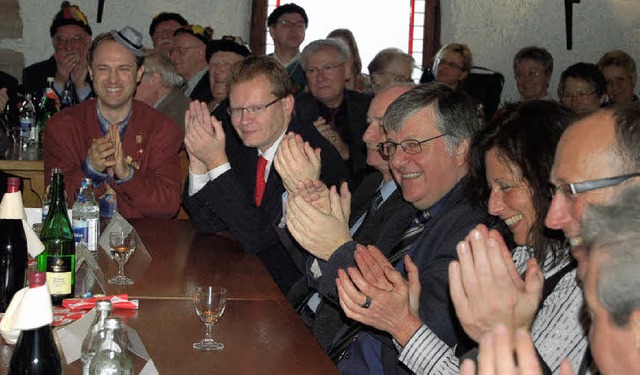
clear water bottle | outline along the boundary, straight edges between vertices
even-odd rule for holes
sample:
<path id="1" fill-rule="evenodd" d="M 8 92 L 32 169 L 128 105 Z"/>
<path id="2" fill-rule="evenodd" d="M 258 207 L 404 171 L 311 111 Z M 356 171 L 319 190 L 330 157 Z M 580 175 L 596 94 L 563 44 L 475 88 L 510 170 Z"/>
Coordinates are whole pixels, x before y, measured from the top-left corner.
<path id="1" fill-rule="evenodd" d="M 83 241 L 87 244 L 87 248 L 91 251 L 96 251 L 98 247 L 98 243 L 100 215 L 100 209 L 93 190 L 92 181 L 90 178 L 83 178 L 81 188 L 72 208 L 72 226 L 76 243 Z"/>
<path id="2" fill-rule="evenodd" d="M 89 328 L 88 332 L 83 341 L 81 352 L 81 358 L 83 365 L 83 374 L 89 374 L 89 369 L 92 359 L 95 355 L 96 349 L 98 344 L 104 337 L 99 335 L 105 333 L 104 328 L 106 319 L 110 317 L 112 309 L 111 301 L 107 300 L 101 300 L 96 303 L 96 315 L 93 322 Z"/>
<path id="3" fill-rule="evenodd" d="M 35 107 L 33 103 L 31 94 L 27 93 L 25 96 L 25 100 L 19 114 L 19 120 L 21 131 L 21 142 L 24 148 L 35 143 L 36 136 L 37 132 L 36 125 L 36 114 Z"/>
<path id="4" fill-rule="evenodd" d="M 105 321 L 102 340 L 97 343 L 96 352 L 91 361 L 89 369 L 89 374 L 94 375 L 106 375 L 108 374 L 129 375 L 133 374 L 133 367 L 131 359 L 126 352 L 127 351 L 121 322 L 119 318 L 107 318 Z"/>

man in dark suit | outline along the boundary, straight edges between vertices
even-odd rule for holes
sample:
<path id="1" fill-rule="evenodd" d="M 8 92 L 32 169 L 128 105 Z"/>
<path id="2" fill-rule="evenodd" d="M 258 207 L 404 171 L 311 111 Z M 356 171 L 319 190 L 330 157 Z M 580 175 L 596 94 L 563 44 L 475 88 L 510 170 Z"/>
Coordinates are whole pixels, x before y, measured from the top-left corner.
<path id="1" fill-rule="evenodd" d="M 366 177 L 352 196 L 349 223 L 349 231 L 355 241 L 366 245 L 375 243 L 384 225 L 389 221 L 400 223 L 399 227 L 406 227 L 415 214 L 415 209 L 402 198 L 402 194 L 392 177 L 387 159 L 380 153 L 379 144 L 386 140 L 386 133 L 382 126 L 382 118 L 388 106 L 399 96 L 414 86 L 407 84 L 402 84 L 387 89 L 381 92 L 372 100 L 367 116 L 369 125 L 362 138 L 367 147 L 367 164 L 376 169 Z M 299 313 L 324 348 L 328 349 L 336 332 L 346 321 L 337 301 L 322 297 L 317 291 L 319 285 L 317 271 L 320 262 L 311 256 L 306 265 L 307 275 L 292 290 L 288 296 L 289 301 L 296 307 Z M 281 175 L 291 174 L 288 170 L 295 160 L 287 160 L 283 154 L 285 148 L 281 147 L 276 156 L 276 168 Z M 326 194 L 326 186 L 320 186 L 316 194 Z"/>
<path id="2" fill-rule="evenodd" d="M 301 56 L 301 63 L 306 73 L 309 92 L 305 93 L 298 97 L 295 107 L 296 115 L 304 122 L 313 122 L 323 136 L 332 143 L 349 166 L 353 183 L 352 188 L 356 188 L 365 176 L 373 170 L 366 165 L 366 146 L 362 140 L 367 124 L 366 115 L 372 96 L 345 89 L 346 81 L 352 74 L 350 65 L 346 64 L 349 57 L 349 51 L 345 43 L 337 39 L 327 39 L 313 41 L 303 49 Z"/>
<path id="3" fill-rule="evenodd" d="M 209 83 L 208 69 L 208 65 L 206 57 L 206 49 L 207 45 L 211 40 L 213 33 L 213 29 L 209 27 L 205 27 L 198 25 L 186 25 L 174 31 L 174 44 L 170 51 L 170 57 L 173 64 L 177 71 L 185 81 L 184 95 L 192 100 L 196 100 L 207 102 L 212 101 L 212 95 Z"/>
<path id="4" fill-rule="evenodd" d="M 389 157 L 390 168 L 405 197 L 419 212 L 408 228 L 398 228 L 398 223 L 390 222 L 382 230 L 376 245 L 398 270 L 404 273 L 404 263 L 399 261 L 404 253 L 411 255 L 419 269 L 422 288 L 419 300 L 419 320 L 406 322 L 404 335 L 393 336 L 403 346 L 410 338 L 410 332 L 419 329 L 422 320 L 448 345 L 462 345 L 466 340 L 457 320 L 448 293 L 448 263 L 456 257 L 456 245 L 479 223 L 488 223 L 489 217 L 486 210 L 471 205 L 464 193 L 467 170 L 466 153 L 470 140 L 479 124 L 473 105 L 467 96 L 440 84 L 433 84 L 417 87 L 402 95 L 391 104 L 382 121 L 389 136 L 383 147 L 383 154 Z M 331 212 L 321 214 L 301 196 L 295 196 L 287 203 L 287 225 L 291 233 L 305 248 L 321 259 L 322 276 L 319 280 L 319 290 L 322 295 L 337 300 L 336 278 L 349 267 L 355 267 L 356 244 L 343 229 L 346 224 L 337 193 L 330 194 Z M 389 335 L 366 326 L 351 324 L 341 328 L 330 349 L 343 373 L 371 373 L 400 374 L 408 371 L 397 361 L 398 353 Z M 367 308 L 377 302 L 362 294 L 362 308 Z M 336 243 L 340 243 L 337 249 L 328 247 Z M 316 219 L 309 223 L 310 216 Z"/>
<path id="5" fill-rule="evenodd" d="M 61 98 L 66 84 L 72 86 L 75 90 L 74 94 L 79 102 L 93 96 L 91 80 L 88 72 L 87 51 L 91 41 L 92 31 L 84 14 L 76 5 L 71 6 L 66 0 L 61 6 L 61 10 L 56 14 L 50 27 L 50 34 L 54 52 L 53 56 L 47 60 L 39 62 L 27 67 L 23 71 L 22 83 L 24 93 L 35 93 L 35 101 L 39 99 L 47 85 L 47 77 L 54 77 L 54 88 L 59 98 Z"/>
<path id="6" fill-rule="evenodd" d="M 232 155 L 225 152 L 225 133 L 220 122 L 210 115 L 205 103 L 193 102 L 187 115 L 185 143 L 190 159 L 190 169 L 188 186 L 183 202 L 190 215 L 191 220 L 199 231 L 211 233 L 229 230 L 242 245 L 245 251 L 256 254 L 263 262 L 284 293 L 303 275 L 279 241 L 274 227 L 280 220 L 282 213 L 282 195 L 285 190 L 282 180 L 271 166 L 274 155 L 286 132 L 295 132 L 308 142 L 311 147 L 321 149 L 323 167 L 320 176 L 327 184 L 336 184 L 346 178 L 348 173 L 338 154 L 311 124 L 301 123 L 292 118 L 294 100 L 291 94 L 291 84 L 285 70 L 273 58 L 253 56 L 237 63 L 230 78 L 229 109 L 232 124 L 243 143 Z"/>

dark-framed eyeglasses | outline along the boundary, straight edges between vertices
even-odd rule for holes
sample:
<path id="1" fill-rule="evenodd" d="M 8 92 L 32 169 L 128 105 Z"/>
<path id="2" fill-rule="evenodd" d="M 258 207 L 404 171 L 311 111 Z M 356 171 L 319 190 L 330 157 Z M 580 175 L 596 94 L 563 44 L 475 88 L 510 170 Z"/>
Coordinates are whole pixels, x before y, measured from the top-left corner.
<path id="1" fill-rule="evenodd" d="M 596 93 L 596 89 L 592 91 L 588 92 L 578 92 L 574 93 L 566 92 L 561 96 L 561 101 L 576 100 L 583 101 L 588 97 Z"/>
<path id="2" fill-rule="evenodd" d="M 258 114 L 262 113 L 269 107 L 276 103 L 282 99 L 282 97 L 280 97 L 268 103 L 259 105 L 255 105 L 246 107 L 231 107 L 227 108 L 228 114 L 233 117 L 241 117 L 244 111 L 248 113 L 254 114 Z"/>
<path id="3" fill-rule="evenodd" d="M 564 196 L 574 199 L 578 194 L 590 191 L 614 186 L 618 185 L 627 180 L 634 177 L 640 176 L 640 173 L 632 173 L 613 177 L 590 180 L 576 183 L 572 183 L 556 185 L 550 184 L 550 191 L 552 198 L 558 191 Z"/>
<path id="4" fill-rule="evenodd" d="M 404 152 L 410 155 L 414 155 L 419 154 L 422 150 L 422 144 L 426 143 L 433 140 L 443 137 L 448 134 L 440 134 L 440 135 L 420 141 L 413 139 L 407 139 L 402 141 L 398 143 L 388 140 L 384 142 L 380 143 L 379 151 L 386 157 L 390 157 L 394 155 L 398 146 L 402 148 Z"/>

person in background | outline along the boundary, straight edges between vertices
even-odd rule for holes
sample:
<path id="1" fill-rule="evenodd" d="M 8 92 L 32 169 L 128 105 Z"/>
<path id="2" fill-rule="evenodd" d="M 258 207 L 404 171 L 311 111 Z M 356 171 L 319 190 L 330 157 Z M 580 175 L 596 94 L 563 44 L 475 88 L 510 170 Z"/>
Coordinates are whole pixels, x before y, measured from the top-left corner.
<path id="1" fill-rule="evenodd" d="M 154 50 L 162 55 L 169 57 L 169 52 L 173 45 L 174 32 L 179 28 L 188 25 L 188 21 L 183 16 L 178 13 L 174 13 L 162 12 L 153 17 L 152 21 L 149 27 L 149 34 L 152 40 Z"/>
<path id="2" fill-rule="evenodd" d="M 206 58 L 206 47 L 213 35 L 213 29 L 209 27 L 205 27 L 198 25 L 187 25 L 175 30 L 174 35 L 174 45 L 170 50 L 170 58 L 178 74 L 185 80 L 186 84 L 183 90 L 184 95 L 192 100 L 197 100 L 205 102 L 211 101 L 212 97 L 208 73 L 208 66 Z"/>
<path id="3" fill-rule="evenodd" d="M 96 37 L 88 51 L 89 67 L 97 98 L 89 100 L 59 112 L 50 119 L 45 128 L 45 140 L 43 150 L 45 181 L 50 181 L 51 168 L 60 168 L 64 174 L 69 206 L 73 204 L 74 192 L 78 190 L 83 177 L 92 178 L 98 198 L 108 191 L 117 193 L 117 210 L 124 218 L 171 218 L 178 212 L 182 182 L 179 157 L 179 151 L 182 145 L 183 132 L 170 118 L 145 104 L 133 99 L 134 91 L 144 72 L 144 53 L 142 49 L 143 34 L 128 26 L 120 31 L 113 30 Z"/>
<path id="4" fill-rule="evenodd" d="M 468 76 L 470 71 L 473 66 L 473 59 L 472 54 L 469 48 L 466 44 L 454 43 L 449 43 L 442 47 L 436 54 L 433 60 L 432 70 L 434 77 L 434 81 L 443 83 L 456 90 L 460 82 Z"/>
<path id="5" fill-rule="evenodd" d="M 209 66 L 208 74 L 209 78 L 210 89 L 212 93 L 212 100 L 209 104 L 210 111 L 213 112 L 224 100 L 228 98 L 229 78 L 235 65 L 240 61 L 252 53 L 245 45 L 240 37 L 232 36 L 224 36 L 219 40 L 213 40 L 208 43 L 206 50 L 206 59 Z M 228 102 L 222 108 L 225 113 L 228 106 Z M 217 116 L 216 117 L 221 121 L 223 120 Z"/>
<path id="6" fill-rule="evenodd" d="M 578 115 L 586 115 L 596 111 L 606 102 L 606 83 L 603 75 L 596 65 L 582 62 L 570 66 L 562 72 L 558 87 L 558 93 L 561 103 L 574 110 Z"/>
<path id="7" fill-rule="evenodd" d="M 370 75 L 371 85 L 371 91 L 374 95 L 386 87 L 398 82 L 413 82 L 412 76 L 415 65 L 415 61 L 413 57 L 396 48 L 388 48 L 380 51 L 376 55 L 372 60 L 367 67 Z"/>
<path id="8" fill-rule="evenodd" d="M 326 38 L 338 38 L 344 41 L 348 46 L 350 53 L 348 64 L 351 65 L 351 77 L 347 78 L 346 89 L 361 92 L 365 92 L 370 83 L 369 77 L 362 73 L 362 63 L 355 37 L 351 31 L 347 29 L 335 29 L 328 34 Z"/>
<path id="9" fill-rule="evenodd" d="M 352 187 L 355 190 L 365 175 L 372 171 L 366 166 L 366 144 L 361 140 L 367 126 L 366 115 L 372 96 L 345 89 L 347 78 L 351 76 L 351 67 L 347 63 L 349 59 L 349 52 L 345 43 L 338 39 L 315 40 L 305 47 L 299 60 L 306 72 L 309 91 L 300 95 L 297 99 L 295 105 L 296 116 L 304 123 L 313 123 L 321 134 L 332 144 L 350 168 Z"/>
<path id="10" fill-rule="evenodd" d="M 513 67 L 517 88 L 521 96 L 522 101 L 542 99 L 543 100 L 553 100 L 548 93 L 548 88 L 553 70 L 553 59 L 550 53 L 546 49 L 539 47 L 531 46 L 523 48 L 516 53 L 513 60 Z"/>
<path id="11" fill-rule="evenodd" d="M 153 50 L 145 53 L 145 70 L 136 90 L 134 99 L 141 101 L 163 113 L 170 117 L 184 132 L 184 116 L 189 104 L 189 99 L 185 97 L 180 89 L 180 87 L 184 81 L 180 75 L 179 75 L 166 55 L 158 51 Z"/>
<path id="12" fill-rule="evenodd" d="M 22 83 L 24 93 L 33 93 L 37 103 L 47 85 L 47 77 L 54 77 L 54 89 L 59 98 L 62 98 L 65 85 L 71 85 L 75 90 L 74 94 L 79 103 L 93 96 L 91 79 L 88 73 L 87 50 L 91 42 L 92 31 L 84 14 L 77 5 L 71 5 L 67 0 L 61 4 L 61 9 L 55 16 L 49 29 L 54 52 L 53 56 L 47 60 L 36 63 L 27 67 L 23 71 Z"/>
<path id="13" fill-rule="evenodd" d="M 269 33 L 274 43 L 274 52 L 269 55 L 277 60 L 280 64 L 284 66 L 288 73 L 292 82 L 293 91 L 294 97 L 304 92 L 307 84 L 305 72 L 300 62 L 300 46 L 305 38 L 305 34 L 309 21 L 306 13 L 304 9 L 294 3 L 288 3 L 275 8 L 272 13 L 268 16 L 267 23 Z"/>
<path id="14" fill-rule="evenodd" d="M 198 231 L 208 233 L 230 231 L 246 252 L 257 254 L 285 295 L 302 274 L 278 238 L 274 226 L 279 222 L 282 215 L 282 195 L 285 190 L 283 183 L 272 166 L 274 156 L 287 131 L 297 133 L 314 148 L 320 148 L 321 168 L 320 177 L 328 184 L 336 184 L 345 179 L 348 173 L 345 166 L 337 152 L 318 132 L 310 123 L 302 123 L 293 116 L 294 100 L 290 81 L 285 70 L 274 58 L 250 56 L 237 63 L 231 75 L 229 83 L 229 113 L 232 124 L 242 141 L 238 151 L 228 155 L 226 147 L 226 134 L 218 120 L 210 115 L 206 103 L 193 101 L 186 116 L 186 133 L 184 141 L 189 157 L 189 180 L 184 192 L 183 204 Z"/>
<path id="15" fill-rule="evenodd" d="M 12 125 L 18 124 L 18 96 L 19 84 L 17 79 L 11 75 L 0 70 L 0 115 L 6 115 L 9 122 Z M 5 113 L 6 109 L 10 112 Z"/>
<path id="16" fill-rule="evenodd" d="M 225 148 L 226 152 L 229 157 L 237 150 L 241 148 L 242 142 L 233 127 L 231 118 L 228 112 L 229 108 L 228 92 L 231 73 L 238 62 L 251 55 L 251 51 L 244 44 L 240 37 L 232 36 L 224 36 L 219 40 L 213 40 L 208 43 L 206 51 L 206 55 L 209 66 L 209 81 L 213 99 L 208 104 L 209 112 L 219 121 L 220 121 L 225 132 Z"/>
<path id="17" fill-rule="evenodd" d="M 600 58 L 596 65 L 600 68 L 605 78 L 607 85 L 607 93 L 612 104 L 621 103 L 638 102 L 638 97 L 634 92 L 637 81 L 637 69 L 635 61 L 628 53 L 620 50 L 615 50 L 606 53 Z"/>

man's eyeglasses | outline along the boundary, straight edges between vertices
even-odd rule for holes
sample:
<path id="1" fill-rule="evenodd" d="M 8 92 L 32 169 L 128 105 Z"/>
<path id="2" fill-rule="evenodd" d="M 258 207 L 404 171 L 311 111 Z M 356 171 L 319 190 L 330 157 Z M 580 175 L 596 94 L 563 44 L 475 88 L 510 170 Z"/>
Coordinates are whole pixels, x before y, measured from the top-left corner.
<path id="1" fill-rule="evenodd" d="M 422 144 L 442 137 L 447 134 L 443 134 L 424 140 L 420 141 L 411 139 L 404 140 L 398 143 L 388 140 L 384 142 L 380 143 L 379 151 L 386 157 L 390 157 L 394 155 L 399 145 L 402 148 L 404 152 L 410 155 L 414 155 L 419 154 L 422 150 Z"/>
<path id="2" fill-rule="evenodd" d="M 570 93 L 568 92 L 564 93 L 561 98 L 564 101 L 573 100 L 577 100 L 581 101 L 592 95 L 597 92 L 594 90 L 592 91 L 587 93 L 583 92 Z"/>
<path id="3" fill-rule="evenodd" d="M 187 50 L 200 48 L 202 47 L 196 46 L 193 46 L 189 47 L 174 47 L 169 50 L 169 53 L 172 54 L 176 53 L 181 55 L 185 54 Z"/>
<path id="4" fill-rule="evenodd" d="M 305 28 L 306 26 L 304 22 L 305 21 L 298 21 L 296 22 L 284 20 L 280 20 L 278 23 L 282 25 L 283 27 L 288 28 Z"/>
<path id="5" fill-rule="evenodd" d="M 640 176 L 640 173 L 633 173 L 607 178 L 597 179 L 574 183 L 555 185 L 551 184 L 549 188 L 552 198 L 558 191 L 565 197 L 574 199 L 578 194 L 590 191 L 614 186 L 618 185 L 627 180 L 634 177 Z"/>
<path id="6" fill-rule="evenodd" d="M 54 38 L 54 41 L 55 45 L 61 47 L 61 46 L 65 46 L 68 44 L 72 46 L 78 46 L 84 43 L 84 39 L 80 36 L 76 36 L 71 38 L 67 38 L 58 36 Z"/>
<path id="7" fill-rule="evenodd" d="M 233 117 L 241 117 L 244 111 L 248 113 L 255 114 L 259 114 L 265 111 L 266 109 L 282 99 L 282 96 L 266 104 L 250 106 L 246 107 L 229 107 L 227 110 L 228 114 Z"/>
<path id="8" fill-rule="evenodd" d="M 527 79 L 525 78 L 532 79 L 536 79 L 544 75 L 544 72 L 538 71 L 528 71 L 530 72 L 522 73 L 518 73 L 514 76 L 516 80 L 521 79 Z"/>
<path id="9" fill-rule="evenodd" d="M 338 63 L 336 64 L 327 64 L 321 67 L 310 67 L 306 70 L 306 74 L 310 76 L 314 76 L 318 74 L 320 71 L 324 74 L 326 75 L 333 74 L 336 70 L 338 68 L 344 65 L 344 63 Z"/>
<path id="10" fill-rule="evenodd" d="M 446 65 L 453 69 L 465 70 L 463 68 L 463 67 L 452 61 L 450 61 L 440 58 L 442 59 L 437 59 L 436 62 L 437 65 Z"/>

